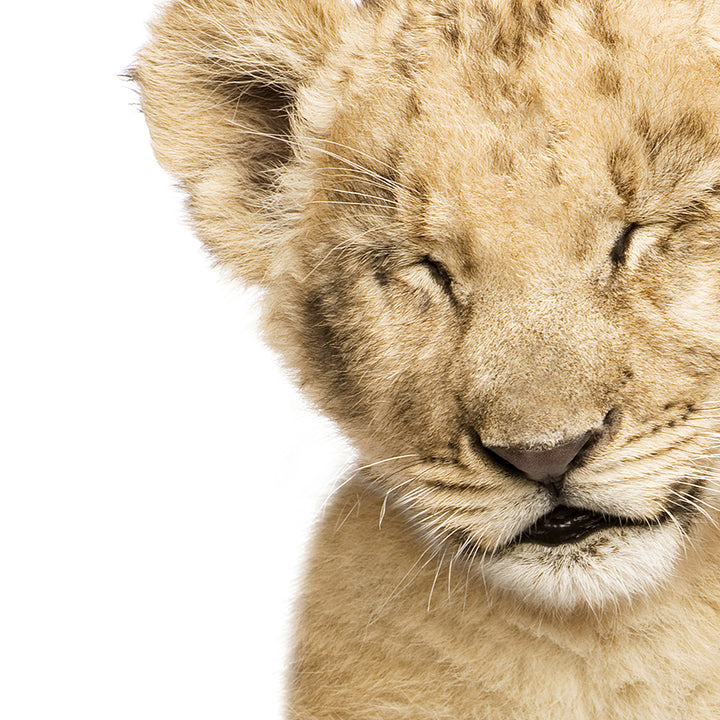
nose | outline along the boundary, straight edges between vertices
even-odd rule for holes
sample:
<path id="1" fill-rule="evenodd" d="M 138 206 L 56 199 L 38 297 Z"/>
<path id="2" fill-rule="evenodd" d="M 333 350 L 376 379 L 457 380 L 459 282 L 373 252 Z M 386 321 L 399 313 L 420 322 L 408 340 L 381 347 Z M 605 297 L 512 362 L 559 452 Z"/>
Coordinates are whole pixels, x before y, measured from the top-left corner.
<path id="1" fill-rule="evenodd" d="M 590 442 L 595 434 L 593 430 L 589 430 L 569 441 L 549 447 L 503 446 L 486 446 L 487 450 L 509 463 L 531 480 L 550 486 L 558 487 L 561 478 L 578 455 Z"/>

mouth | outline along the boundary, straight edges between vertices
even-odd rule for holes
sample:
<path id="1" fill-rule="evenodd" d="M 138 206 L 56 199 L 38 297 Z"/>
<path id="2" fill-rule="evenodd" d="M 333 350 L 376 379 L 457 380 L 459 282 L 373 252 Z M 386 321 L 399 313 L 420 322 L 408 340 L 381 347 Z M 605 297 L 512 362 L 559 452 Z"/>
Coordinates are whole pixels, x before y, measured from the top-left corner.
<path id="1" fill-rule="evenodd" d="M 578 542 L 598 531 L 614 527 L 647 526 L 647 521 L 628 518 L 599 513 L 591 510 L 576 508 L 560 505 L 539 519 L 531 526 L 518 535 L 510 544 L 532 543 L 547 546 L 555 546 Z"/>

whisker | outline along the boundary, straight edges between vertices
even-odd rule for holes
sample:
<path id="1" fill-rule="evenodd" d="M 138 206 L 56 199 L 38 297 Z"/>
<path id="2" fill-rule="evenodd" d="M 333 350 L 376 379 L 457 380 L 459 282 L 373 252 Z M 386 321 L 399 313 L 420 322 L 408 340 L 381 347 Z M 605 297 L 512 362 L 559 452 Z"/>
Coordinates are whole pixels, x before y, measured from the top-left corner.
<path id="1" fill-rule="evenodd" d="M 306 200 L 304 204 L 307 205 L 322 205 L 345 206 L 351 206 L 364 209 L 371 208 L 387 210 L 391 207 L 388 205 L 382 205 L 375 203 L 356 202 L 325 199 L 320 200 Z"/>
<path id="2" fill-rule="evenodd" d="M 444 551 L 438 563 L 437 569 L 430 589 L 427 606 L 427 612 L 430 612 L 431 606 L 431 602 L 433 594 L 442 565 L 444 561 L 446 552 Z"/>
<path id="3" fill-rule="evenodd" d="M 318 187 L 318 189 L 329 194 L 349 195 L 353 197 L 358 197 L 367 198 L 373 200 L 377 200 L 381 202 L 389 209 L 393 209 L 393 203 L 386 198 L 379 196 L 352 190 L 347 190 L 336 188 L 332 188 Z"/>
<path id="4" fill-rule="evenodd" d="M 338 243 L 329 250 L 308 272 L 302 279 L 303 283 L 332 255 L 338 251 L 348 249 L 355 242 L 359 239 L 371 233 L 386 229 L 390 227 L 389 225 L 379 225 L 368 229 L 360 233 L 351 236 Z"/>
<path id="5" fill-rule="evenodd" d="M 356 468 L 355 473 L 360 472 L 367 469 L 398 460 L 404 459 L 415 458 L 420 458 L 421 456 L 416 453 L 411 453 L 409 454 L 397 455 L 373 462 Z"/>
<path id="6" fill-rule="evenodd" d="M 317 145 L 310 144 L 307 136 L 300 135 L 295 138 L 278 134 L 259 131 L 237 123 L 233 123 L 240 131 L 252 136 L 262 137 L 284 143 L 296 150 L 307 150 L 318 152 L 341 162 L 346 166 L 354 169 L 366 176 L 384 183 L 394 182 L 396 187 L 400 187 L 415 196 L 417 195 L 416 191 L 399 183 L 392 181 L 380 174 L 364 166 L 338 154 Z M 325 143 L 337 146 L 368 158 L 383 165 L 394 172 L 394 168 L 371 156 L 355 148 L 328 140 L 324 140 Z"/>

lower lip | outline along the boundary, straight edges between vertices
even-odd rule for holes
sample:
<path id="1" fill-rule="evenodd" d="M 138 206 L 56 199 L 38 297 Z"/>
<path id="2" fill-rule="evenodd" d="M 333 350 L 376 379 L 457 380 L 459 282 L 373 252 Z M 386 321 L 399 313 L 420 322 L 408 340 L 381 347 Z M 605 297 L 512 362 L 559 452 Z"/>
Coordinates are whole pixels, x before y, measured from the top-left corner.
<path id="1" fill-rule="evenodd" d="M 557 506 L 554 510 L 540 518 L 513 541 L 513 544 L 532 543 L 547 546 L 554 546 L 579 542 L 594 533 L 608 528 L 630 526 L 647 523 L 625 518 L 601 514 L 588 510 L 584 510 L 562 506 Z"/>

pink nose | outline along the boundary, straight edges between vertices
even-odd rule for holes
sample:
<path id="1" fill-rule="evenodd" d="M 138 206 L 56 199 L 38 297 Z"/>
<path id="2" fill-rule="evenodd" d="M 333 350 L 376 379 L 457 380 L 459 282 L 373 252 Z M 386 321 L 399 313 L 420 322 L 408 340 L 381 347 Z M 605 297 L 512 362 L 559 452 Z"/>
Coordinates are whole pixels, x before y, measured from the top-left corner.
<path id="1" fill-rule="evenodd" d="M 590 430 L 567 442 L 547 448 L 538 448 L 518 446 L 503 447 L 490 445 L 487 449 L 509 463 L 531 480 L 550 485 L 555 483 L 567 470 L 570 465 L 580 452 L 590 440 L 594 432 Z"/>

